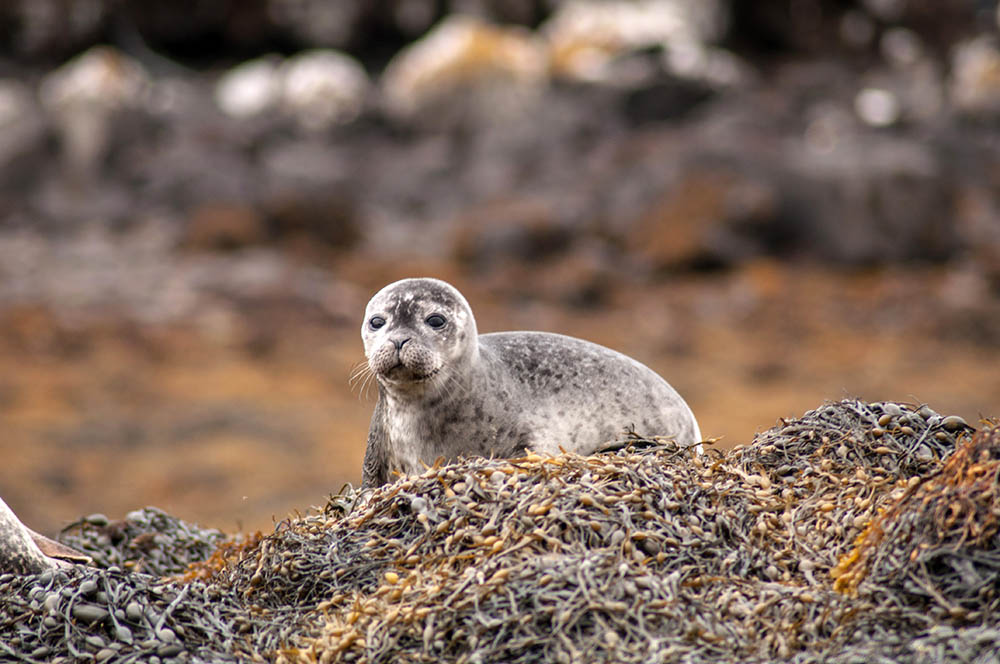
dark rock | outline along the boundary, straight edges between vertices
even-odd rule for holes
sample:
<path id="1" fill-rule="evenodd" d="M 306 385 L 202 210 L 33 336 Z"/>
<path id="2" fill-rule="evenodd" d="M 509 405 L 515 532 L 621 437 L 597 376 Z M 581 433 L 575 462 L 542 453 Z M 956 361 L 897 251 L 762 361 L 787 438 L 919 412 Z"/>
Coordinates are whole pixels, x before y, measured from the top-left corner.
<path id="1" fill-rule="evenodd" d="M 650 123 L 673 121 L 683 117 L 712 96 L 713 89 L 703 82 L 669 77 L 628 91 L 624 96 L 624 116 L 630 126 L 639 126 Z"/>
<path id="2" fill-rule="evenodd" d="M 569 251 L 580 231 L 558 220 L 551 208 L 540 202 L 524 201 L 513 201 L 506 204 L 482 205 L 468 211 L 456 220 L 451 252 L 455 259 L 472 269 L 484 271 L 497 264 L 512 261 L 518 263 L 533 263 L 546 260 Z"/>
<path id="3" fill-rule="evenodd" d="M 182 242 L 185 246 L 196 249 L 216 250 L 221 249 L 235 249 L 262 243 L 266 238 L 266 231 L 263 218 L 256 210 L 246 204 L 234 203 L 217 203 L 202 205 L 193 210 L 187 220 Z"/>
<path id="4" fill-rule="evenodd" d="M 358 212 L 352 199 L 348 194 L 336 191 L 308 192 L 290 190 L 273 196 L 264 203 L 270 229 L 274 237 L 281 239 L 300 239 L 318 242 L 341 249 L 348 249 L 356 245 L 362 235 Z"/>

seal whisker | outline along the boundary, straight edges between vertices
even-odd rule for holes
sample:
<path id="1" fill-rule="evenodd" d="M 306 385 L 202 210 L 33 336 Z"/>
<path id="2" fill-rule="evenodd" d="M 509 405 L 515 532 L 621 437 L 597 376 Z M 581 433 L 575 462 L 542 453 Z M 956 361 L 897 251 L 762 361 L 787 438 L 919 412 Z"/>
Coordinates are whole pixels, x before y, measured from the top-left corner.
<path id="1" fill-rule="evenodd" d="M 349 382 L 352 384 L 356 382 L 361 376 L 371 372 L 371 370 L 367 360 L 360 361 L 352 367 Z"/>
<path id="2" fill-rule="evenodd" d="M 366 400 L 372 381 L 376 376 L 366 361 L 363 361 L 354 367 L 353 372 L 349 380 L 349 384 L 352 392 L 357 390 L 358 400 Z"/>
<path id="3" fill-rule="evenodd" d="M 362 392 L 361 399 L 368 400 L 370 396 L 370 392 L 373 386 L 376 382 L 376 377 L 374 372 L 369 372 L 364 381 L 361 392 Z"/>

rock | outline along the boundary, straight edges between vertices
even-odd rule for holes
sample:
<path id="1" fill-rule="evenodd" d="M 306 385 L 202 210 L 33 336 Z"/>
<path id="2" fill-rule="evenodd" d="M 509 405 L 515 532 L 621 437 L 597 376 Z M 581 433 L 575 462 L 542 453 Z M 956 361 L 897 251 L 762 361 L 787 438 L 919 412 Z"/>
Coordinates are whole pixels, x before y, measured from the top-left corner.
<path id="1" fill-rule="evenodd" d="M 1000 49 L 995 38 L 991 36 L 982 36 L 959 43 L 955 48 L 952 56 L 949 94 L 951 103 L 960 112 L 971 116 L 994 117 L 1000 115 Z"/>
<path id="2" fill-rule="evenodd" d="M 354 0 L 346 0 L 335 2 L 328 2 L 313 0 L 268 0 L 268 12 L 276 24 L 287 29 L 304 44 L 315 47 L 330 47 L 343 48 L 357 37 L 357 32 L 365 15 L 365 3 Z"/>
<path id="3" fill-rule="evenodd" d="M 726 169 L 696 170 L 673 184 L 668 184 L 657 199 L 634 221 L 625 237 L 625 247 L 648 266 L 657 270 L 711 267 L 743 261 L 761 253 L 772 253 L 778 248 L 769 244 L 780 205 L 778 193 L 763 181 L 749 179 Z"/>
<path id="4" fill-rule="evenodd" d="M 104 0 L 87 3 L 85 7 L 72 0 L 12 0 L 0 6 L 0 30 L 4 35 L 4 51 L 10 50 L 17 56 L 28 58 L 33 57 L 63 57 L 85 47 L 98 37 L 101 27 L 107 19 L 109 3 Z"/>
<path id="5" fill-rule="evenodd" d="M 228 71 L 219 79 L 215 87 L 215 100 L 219 108 L 226 114 L 234 118 L 250 118 L 271 110 L 276 106 L 281 96 L 280 57 L 269 55 L 242 63 Z"/>
<path id="6" fill-rule="evenodd" d="M 287 60 L 282 67 L 282 106 L 297 119 L 300 125 L 310 130 L 323 130 L 333 125 L 353 121 L 361 112 L 370 87 L 368 76 L 359 62 L 345 54 L 330 50 L 318 50 L 301 53 Z"/>
<path id="7" fill-rule="evenodd" d="M 580 230 L 562 222 L 554 215 L 555 211 L 543 202 L 521 201 L 513 201 L 492 205 L 479 205 L 455 219 L 455 231 L 451 238 L 452 246 L 450 253 L 457 260 L 475 271 L 485 271 L 500 263 L 535 264 L 566 252 L 572 246 L 574 237 L 580 235 Z"/>
<path id="8" fill-rule="evenodd" d="M 218 106 L 225 114 L 238 119 L 252 118 L 279 110 L 289 114 L 301 127 L 312 131 L 326 129 L 333 125 L 353 120 L 360 114 L 371 84 L 361 64 L 348 55 L 330 50 L 315 50 L 301 53 L 285 60 L 273 54 L 243 63 L 226 72 L 218 81 L 215 88 L 215 99 Z"/>
<path id="9" fill-rule="evenodd" d="M 336 191 L 288 191 L 275 195 L 264 202 L 270 228 L 276 238 L 320 243 L 342 249 L 352 248 L 361 239 L 362 231 L 354 201 L 348 193 Z"/>
<path id="10" fill-rule="evenodd" d="M 815 255 L 841 262 L 860 263 L 906 260 L 944 260 L 954 255 L 962 244 L 953 223 L 956 191 L 955 182 L 948 177 L 939 152 L 925 142 L 849 129 L 822 150 L 804 145 L 802 150 L 788 155 L 782 187 L 796 216 L 800 218 L 798 243 Z"/>
<path id="11" fill-rule="evenodd" d="M 686 0 L 644 0 L 637 2 L 603 2 L 573 1 L 563 3 L 540 29 L 546 38 L 553 75 L 577 80 L 612 82 L 620 80 L 615 62 L 630 54 L 654 48 L 662 52 L 661 69 L 677 75 L 724 84 L 736 83 L 741 77 L 742 66 L 734 56 L 719 49 L 710 48 L 708 44 L 719 39 L 725 30 L 728 18 L 724 5 L 716 1 L 694 2 Z"/>
<path id="12" fill-rule="evenodd" d="M 254 209 L 246 204 L 234 203 L 211 203 L 195 208 L 188 218 L 182 242 L 186 247 L 211 250 L 240 248 L 262 243 L 266 238 L 266 229 L 261 215 Z"/>
<path id="13" fill-rule="evenodd" d="M 893 125 L 900 119 L 901 111 L 899 101 L 893 93 L 887 90 L 878 88 L 864 88 L 856 96 L 854 102 L 855 111 L 860 119 L 870 126 L 877 127 L 887 127 Z"/>
<path id="14" fill-rule="evenodd" d="M 40 143 L 43 136 L 43 123 L 30 89 L 27 85 L 14 79 L 0 79 L 0 174 L 0 187 L 11 176 L 16 175 L 5 168 L 15 159 L 27 155 L 40 148 Z"/>
<path id="15" fill-rule="evenodd" d="M 478 117 L 491 118 L 517 117 L 537 99 L 546 82 L 546 59 L 544 49 L 536 37 L 522 28 L 494 26 L 468 16 L 451 16 L 440 23 L 423 37 L 398 53 L 387 65 L 380 82 L 383 101 L 388 112 L 397 118 L 435 120 L 461 118 L 470 111 Z"/>
<path id="16" fill-rule="evenodd" d="M 149 88 L 149 76 L 140 63 L 112 47 L 97 46 L 74 58 L 44 78 L 40 84 L 39 95 L 43 106 L 52 116 L 61 138 L 63 156 L 72 173 L 81 178 L 92 176 L 109 145 L 113 120 L 115 113 L 125 109 L 140 107 Z"/>

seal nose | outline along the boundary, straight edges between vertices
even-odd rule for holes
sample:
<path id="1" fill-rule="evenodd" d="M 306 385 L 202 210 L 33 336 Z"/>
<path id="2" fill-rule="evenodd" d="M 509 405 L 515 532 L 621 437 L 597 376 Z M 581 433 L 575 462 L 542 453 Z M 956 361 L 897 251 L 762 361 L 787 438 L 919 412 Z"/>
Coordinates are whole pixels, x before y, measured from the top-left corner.
<path id="1" fill-rule="evenodd" d="M 412 339 L 408 337 L 409 338 L 397 339 L 392 340 L 397 350 L 400 351 L 407 342 Z"/>

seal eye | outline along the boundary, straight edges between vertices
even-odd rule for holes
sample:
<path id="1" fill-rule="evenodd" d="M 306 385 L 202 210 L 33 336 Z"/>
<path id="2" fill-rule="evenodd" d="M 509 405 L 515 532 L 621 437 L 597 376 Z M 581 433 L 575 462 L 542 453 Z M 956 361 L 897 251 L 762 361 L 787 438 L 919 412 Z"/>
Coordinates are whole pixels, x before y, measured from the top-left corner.
<path id="1" fill-rule="evenodd" d="M 438 314 L 434 314 L 430 316 L 425 320 L 427 325 L 433 328 L 438 329 L 444 326 L 447 320 L 442 316 Z"/>
<path id="2" fill-rule="evenodd" d="M 371 329 L 376 330 L 382 327 L 386 324 L 386 320 L 379 316 L 373 316 L 369 321 L 369 325 Z"/>

